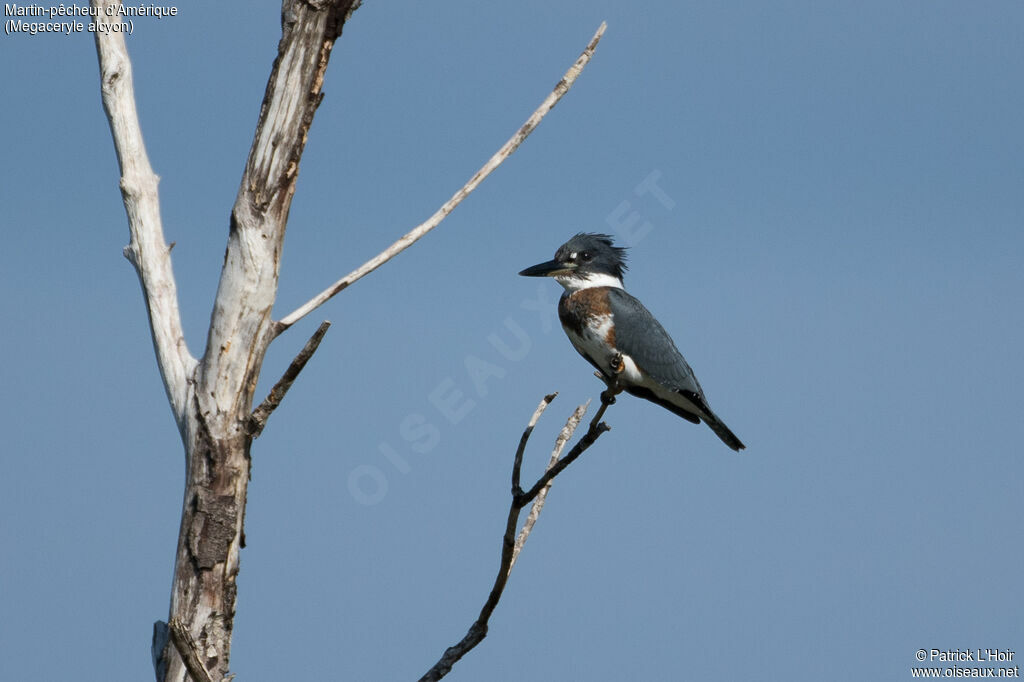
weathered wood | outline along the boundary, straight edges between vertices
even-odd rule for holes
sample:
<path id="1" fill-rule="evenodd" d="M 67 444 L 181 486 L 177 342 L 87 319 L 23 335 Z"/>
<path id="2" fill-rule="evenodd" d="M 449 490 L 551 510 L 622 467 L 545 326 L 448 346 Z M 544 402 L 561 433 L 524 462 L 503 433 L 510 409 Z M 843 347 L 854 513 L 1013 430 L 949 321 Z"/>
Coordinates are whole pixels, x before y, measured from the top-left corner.
<path id="1" fill-rule="evenodd" d="M 188 631 L 179 621 L 172 619 L 168 625 L 170 638 L 182 659 L 187 670 L 193 682 L 214 682 L 202 662 L 197 646 Z"/>
<path id="2" fill-rule="evenodd" d="M 252 437 L 248 429 L 254 391 L 268 344 L 277 335 L 271 314 L 277 291 L 281 250 L 300 160 L 314 115 L 322 99 L 321 87 L 334 41 L 359 1 L 309 2 L 286 0 L 282 8 L 282 35 L 263 101 L 257 128 L 231 217 L 227 249 L 211 320 L 205 353 L 196 372 L 196 391 L 189 418 L 191 427 L 187 484 L 175 568 L 170 615 L 185 624 L 203 655 L 205 668 L 217 679 L 227 676 L 235 608 L 240 547 L 244 546 L 244 519 Z M 181 682 L 186 674 L 179 655 L 165 648 L 168 666 L 165 682 Z"/>
<path id="3" fill-rule="evenodd" d="M 163 383 L 179 430 L 185 439 L 185 416 L 189 401 L 190 383 L 198 362 L 188 351 L 182 327 L 169 247 L 165 242 L 160 213 L 158 190 L 159 179 L 152 169 L 146 152 L 135 104 L 131 63 L 127 53 L 123 33 L 110 31 L 95 33 L 100 73 L 102 101 L 110 127 L 120 169 L 120 187 L 129 225 L 130 241 L 123 254 L 134 266 L 144 291 L 153 342 Z M 121 3 L 93 0 L 93 6 L 102 8 Z"/>
<path id="4" fill-rule="evenodd" d="M 590 423 L 588 430 L 564 458 L 560 459 L 561 452 L 578 427 L 590 402 L 576 408 L 557 438 L 545 472 L 527 493 L 520 486 L 523 457 L 527 443 L 539 418 L 557 394 L 546 395 L 539 404 L 523 433 L 513 460 L 511 498 L 501 548 L 499 568 L 495 581 L 479 615 L 461 640 L 445 650 L 442 656 L 418 682 L 437 682 L 446 676 L 455 664 L 487 636 L 490 618 L 499 603 L 516 560 L 530 534 L 543 507 L 545 497 L 557 475 L 589 448 L 609 427 L 602 419 L 609 405 L 615 403 L 615 395 L 621 391 L 615 379 L 601 395 L 601 406 Z M 516 532 L 522 509 L 533 501 L 528 519 L 517 536 Z"/>
<path id="5" fill-rule="evenodd" d="M 257 438 L 262 432 L 270 415 L 277 408 L 300 373 L 319 346 L 331 323 L 325 320 L 310 338 L 298 354 L 261 404 L 254 410 L 250 416 L 247 428 L 253 438 Z"/>
<path id="6" fill-rule="evenodd" d="M 265 93 L 254 138 L 230 219 L 227 247 L 204 352 L 199 360 L 190 353 L 184 340 L 170 255 L 160 223 L 158 180 L 147 159 L 135 105 L 131 68 L 122 31 L 95 32 L 103 98 L 121 170 L 121 188 L 132 238 L 124 253 L 136 268 L 144 294 L 161 377 L 185 447 L 186 479 L 168 622 L 156 621 L 151 645 L 157 682 L 183 682 L 191 677 L 221 681 L 227 678 L 236 600 L 240 549 L 245 545 L 244 522 L 251 444 L 327 330 L 326 323 L 316 332 L 258 410 L 252 411 L 253 395 L 268 346 L 277 335 L 357 279 L 376 269 L 439 224 L 479 183 L 519 146 L 573 83 L 590 58 L 605 28 L 603 23 L 585 51 L 542 104 L 510 140 L 437 213 L 366 264 L 277 323 L 270 318 L 277 292 L 281 250 L 301 157 L 315 113 L 323 97 L 321 89 L 333 44 L 361 0 L 282 0 L 282 35 Z M 581 448 L 580 444 L 527 494 L 518 488 L 519 453 L 516 466 L 515 515 L 540 492 Z M 121 0 L 89 0 L 103 16 L 116 16 Z M 434 670 L 446 669 L 473 645 L 463 643 L 456 658 L 445 657 Z M 474 626 L 481 640 L 486 633 L 486 616 Z M 513 556 L 514 536 L 506 535 L 507 555 Z M 499 588 L 484 612 L 488 616 L 501 594 Z M 592 424 L 583 449 L 597 438 Z M 499 580 L 503 589 L 511 564 L 507 564 Z"/>
<path id="7" fill-rule="evenodd" d="M 122 32 L 95 33 L 103 97 L 121 169 L 121 185 L 132 238 L 125 252 L 139 274 L 147 304 L 158 364 L 186 450 L 186 481 L 169 616 L 193 642 L 201 664 L 214 680 L 222 680 L 228 673 L 240 548 L 244 545 L 244 518 L 252 436 L 249 429 L 252 398 L 267 347 L 279 331 L 270 316 L 277 291 L 281 248 L 300 161 L 316 109 L 323 98 L 321 88 L 333 45 L 360 0 L 283 0 L 282 35 L 265 94 L 256 131 L 230 221 L 227 248 L 203 357 L 198 361 L 190 355 L 184 341 L 169 253 L 160 225 L 157 179 L 147 159 L 135 107 L 131 69 Z M 159 682 L 181 682 L 190 676 L 164 624 L 158 623 L 154 631 L 154 665 Z M 100 11 L 122 4 L 117 0 L 91 0 Z"/>
<path id="8" fill-rule="evenodd" d="M 413 244 L 436 227 L 498 167 L 519 147 L 568 91 L 589 62 L 606 29 L 606 23 L 602 22 L 585 49 L 545 99 L 516 132 L 463 186 L 428 219 L 408 232 L 382 252 L 342 278 L 280 320 L 279 330 L 284 330 L 311 312 L 356 281 L 377 269 Z"/>

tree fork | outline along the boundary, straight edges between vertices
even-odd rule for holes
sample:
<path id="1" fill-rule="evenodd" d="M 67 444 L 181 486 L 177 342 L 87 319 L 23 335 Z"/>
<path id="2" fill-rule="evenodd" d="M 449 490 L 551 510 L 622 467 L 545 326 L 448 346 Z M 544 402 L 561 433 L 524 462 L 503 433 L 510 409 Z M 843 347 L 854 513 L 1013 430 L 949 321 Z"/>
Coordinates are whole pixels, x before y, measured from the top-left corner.
<path id="1" fill-rule="evenodd" d="M 137 271 L 144 295 L 158 366 L 186 453 L 186 478 L 168 622 L 155 622 L 151 647 L 157 682 L 223 681 L 228 675 L 240 549 L 245 545 L 244 520 L 252 443 L 326 332 L 327 322 L 312 337 L 259 408 L 252 412 L 253 397 L 267 348 L 279 334 L 353 282 L 384 264 L 439 224 L 483 179 L 512 154 L 573 84 L 590 59 L 606 27 L 602 24 L 580 57 L 516 134 L 436 213 L 396 243 L 280 321 L 270 318 L 277 291 L 282 244 L 302 154 L 315 113 L 323 98 L 322 86 L 333 44 L 361 0 L 283 0 L 281 16 L 282 34 L 262 103 L 254 137 L 230 220 L 227 247 L 203 356 L 196 360 L 184 340 L 170 252 L 163 235 L 159 209 L 158 179 L 148 161 L 136 110 L 131 68 L 122 31 L 94 33 L 100 70 L 102 95 L 121 172 L 121 186 L 131 239 L 124 252 Z M 107 16 L 116 16 L 121 0 L 89 0 L 93 8 Z"/>
<path id="2" fill-rule="evenodd" d="M 195 360 L 184 342 L 170 257 L 160 222 L 157 180 L 146 156 L 134 101 L 131 67 L 122 32 L 95 33 L 103 97 L 121 169 L 121 184 L 132 239 L 126 254 L 137 270 L 144 293 L 160 369 L 186 452 L 186 484 L 175 564 L 169 619 L 175 626 L 175 637 L 166 623 L 155 623 L 152 649 L 157 682 L 183 682 L 201 668 L 217 681 L 227 676 L 235 607 L 239 552 L 244 543 L 244 518 L 251 449 L 250 417 L 254 392 L 268 345 L 280 331 L 270 317 L 277 291 L 281 248 L 300 161 L 316 109 L 321 102 L 323 80 L 333 45 L 359 2 L 355 0 L 283 0 L 281 15 L 282 34 L 261 107 L 255 135 L 230 220 L 227 248 L 203 358 Z M 119 8 L 120 0 L 90 0 L 94 9 Z M 186 664 L 175 642 L 192 642 L 187 657 L 196 659 Z"/>

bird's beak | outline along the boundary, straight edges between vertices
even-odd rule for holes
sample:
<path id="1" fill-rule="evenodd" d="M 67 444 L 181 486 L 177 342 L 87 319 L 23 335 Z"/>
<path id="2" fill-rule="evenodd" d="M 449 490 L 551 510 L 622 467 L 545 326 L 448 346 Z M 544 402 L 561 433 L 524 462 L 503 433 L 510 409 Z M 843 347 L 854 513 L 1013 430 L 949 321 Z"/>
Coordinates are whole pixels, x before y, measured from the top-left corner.
<path id="1" fill-rule="evenodd" d="M 568 263 L 557 260 L 551 260 L 546 262 L 532 266 L 521 271 L 518 275 L 531 277 L 554 276 L 572 271 L 577 267 L 574 263 Z"/>

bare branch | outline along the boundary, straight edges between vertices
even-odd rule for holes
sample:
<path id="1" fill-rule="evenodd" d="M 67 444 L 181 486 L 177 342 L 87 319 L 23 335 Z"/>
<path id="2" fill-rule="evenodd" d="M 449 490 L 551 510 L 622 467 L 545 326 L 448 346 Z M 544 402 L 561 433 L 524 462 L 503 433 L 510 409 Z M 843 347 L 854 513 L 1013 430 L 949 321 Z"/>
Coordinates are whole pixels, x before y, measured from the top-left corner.
<path id="1" fill-rule="evenodd" d="M 205 398 L 210 395 L 220 408 L 211 411 L 217 429 L 237 424 L 236 411 L 249 412 L 251 396 L 266 348 L 279 331 L 271 316 L 277 290 L 281 254 L 290 205 L 295 192 L 300 162 L 316 111 L 323 98 L 322 87 L 333 46 L 344 25 L 359 4 L 359 0 L 283 0 L 281 14 L 282 32 L 277 54 L 267 84 L 253 140 L 231 216 L 227 246 L 198 383 L 198 392 Z"/>
<path id="2" fill-rule="evenodd" d="M 188 403 L 189 385 L 197 363 L 187 347 L 181 322 L 176 286 L 171 263 L 170 250 L 164 239 L 159 207 L 158 178 L 149 163 L 136 110 L 131 63 L 127 52 L 123 33 L 116 31 L 96 31 L 94 35 L 100 69 L 102 101 L 108 119 L 121 173 L 120 186 L 129 224 L 130 242 L 123 252 L 135 268 L 142 287 L 148 311 L 151 334 L 164 387 L 178 426 L 184 437 L 186 408 Z M 107 7 L 121 6 L 120 0 L 92 0 L 91 6 L 104 14 Z"/>
<path id="3" fill-rule="evenodd" d="M 543 508 L 547 493 L 552 484 L 552 480 L 547 482 L 533 502 L 526 521 L 517 536 L 508 570 L 511 571 Z M 590 403 L 590 401 L 577 407 L 569 418 L 556 439 L 546 470 L 550 470 L 559 460 L 566 444 L 571 438 L 582 419 Z M 514 490 L 516 486 L 514 482 L 513 486 Z"/>
<path id="4" fill-rule="evenodd" d="M 178 619 L 172 619 L 169 624 L 170 637 L 183 661 L 188 672 L 194 682 L 213 682 L 212 677 L 203 664 L 198 653 L 198 649 L 191 635 Z"/>
<path id="5" fill-rule="evenodd" d="M 515 454 L 514 459 L 512 478 L 512 486 L 513 492 L 520 490 L 521 470 L 523 455 L 529 438 L 536 424 L 541 416 L 548 406 L 558 394 L 555 392 L 545 396 L 535 411 L 521 437 L 519 445 Z"/>
<path id="6" fill-rule="evenodd" d="M 608 406 L 615 403 L 615 395 L 622 390 L 616 387 L 602 392 L 601 397 L 601 406 L 590 423 L 588 430 L 566 456 L 558 461 L 546 471 L 528 491 L 524 492 L 520 490 L 517 497 L 520 506 L 524 506 L 538 496 L 545 487 L 594 443 L 601 434 L 610 430 L 609 426 L 601 420 Z"/>
<path id="7" fill-rule="evenodd" d="M 545 495 L 556 476 L 595 442 L 609 427 L 600 420 L 608 406 L 613 403 L 618 384 L 613 381 L 608 390 L 601 394 L 602 405 L 586 433 L 565 459 L 558 460 L 559 454 L 582 420 L 589 403 L 577 407 L 558 436 L 552 456 L 545 473 L 531 489 L 529 493 L 524 493 L 519 485 L 524 449 L 535 425 L 546 408 L 557 394 L 549 394 L 542 400 L 523 433 L 514 458 L 512 477 L 512 499 L 503 536 L 500 566 L 491 591 L 478 617 L 462 640 L 447 649 L 439 661 L 421 678 L 419 682 L 435 682 L 443 678 L 462 657 L 478 645 L 487 635 L 489 619 L 501 598 L 514 563 L 543 507 L 541 492 Z M 537 501 L 517 539 L 516 532 L 522 509 L 536 497 Z"/>
<path id="8" fill-rule="evenodd" d="M 310 338 L 298 354 L 261 404 L 254 410 L 249 419 L 248 432 L 255 438 L 261 434 L 271 413 L 277 408 L 303 368 L 318 348 L 331 323 L 325 320 Z"/>
<path id="9" fill-rule="evenodd" d="M 416 227 L 379 254 L 342 278 L 279 321 L 278 332 L 283 331 L 356 281 L 375 270 L 406 249 L 438 225 L 494 170 L 519 147 L 545 116 L 570 89 L 592 56 L 606 28 L 606 23 L 602 23 L 583 52 L 543 102 L 513 136 L 473 175 L 469 181 L 426 221 Z"/>

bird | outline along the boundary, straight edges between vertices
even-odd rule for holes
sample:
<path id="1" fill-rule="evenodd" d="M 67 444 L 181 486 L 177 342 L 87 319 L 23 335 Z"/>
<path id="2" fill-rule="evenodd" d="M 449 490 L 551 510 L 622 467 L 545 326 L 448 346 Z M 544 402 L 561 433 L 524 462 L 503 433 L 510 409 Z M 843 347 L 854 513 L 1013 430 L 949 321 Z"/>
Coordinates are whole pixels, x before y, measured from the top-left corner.
<path id="1" fill-rule="evenodd" d="M 599 371 L 599 376 L 610 387 L 617 386 L 631 395 L 648 400 L 695 424 L 703 422 L 730 448 L 736 451 L 746 448 L 740 440 L 711 409 L 695 374 L 663 327 L 639 300 L 624 290 L 623 277 L 626 270 L 626 248 L 616 246 L 610 235 L 597 233 L 578 233 L 557 249 L 553 259 L 524 269 L 518 275 L 530 277 L 552 277 L 565 289 L 558 302 L 558 315 L 563 329 L 577 352 Z"/>

